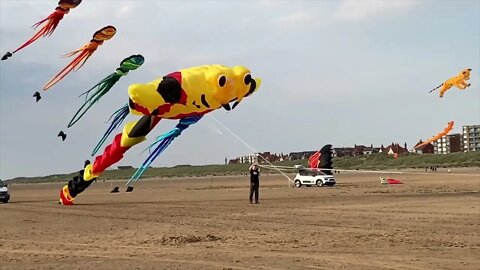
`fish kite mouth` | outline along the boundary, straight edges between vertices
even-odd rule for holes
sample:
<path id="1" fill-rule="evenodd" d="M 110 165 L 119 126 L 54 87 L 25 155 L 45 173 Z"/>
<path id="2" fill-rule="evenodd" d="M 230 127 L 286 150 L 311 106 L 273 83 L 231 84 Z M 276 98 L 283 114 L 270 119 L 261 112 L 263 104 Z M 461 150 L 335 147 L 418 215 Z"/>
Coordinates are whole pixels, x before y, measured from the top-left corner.
<path id="1" fill-rule="evenodd" d="M 228 103 L 224 104 L 222 104 L 222 106 L 225 110 L 230 111 L 231 109 L 230 104 Z"/>
<path id="2" fill-rule="evenodd" d="M 256 89 L 257 84 L 255 80 L 255 79 L 252 78 L 250 82 L 250 88 L 248 93 L 247 91 L 247 94 L 243 97 L 246 97 L 252 94 Z M 241 102 L 239 101 L 235 101 L 232 107 L 232 109 L 236 109 L 234 108 Z"/>
<path id="3" fill-rule="evenodd" d="M 249 92 L 244 96 L 246 97 L 250 95 L 256 90 L 256 86 L 257 84 L 255 80 L 253 79 L 252 78 Z"/>

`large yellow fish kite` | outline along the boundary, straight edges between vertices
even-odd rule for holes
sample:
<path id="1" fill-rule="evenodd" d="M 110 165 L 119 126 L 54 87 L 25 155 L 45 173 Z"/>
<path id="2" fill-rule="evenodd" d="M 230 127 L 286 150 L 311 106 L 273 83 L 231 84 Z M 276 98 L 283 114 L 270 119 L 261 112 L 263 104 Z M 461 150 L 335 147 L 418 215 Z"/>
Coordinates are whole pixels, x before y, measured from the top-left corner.
<path id="1" fill-rule="evenodd" d="M 128 123 L 123 127 L 123 131 L 115 136 L 112 143 L 105 148 L 103 153 L 95 158 L 93 163 L 85 162 L 84 167 L 74 179 L 69 181 L 60 191 L 60 203 L 64 205 L 72 205 L 75 197 L 86 189 L 105 170 L 122 159 L 127 150 L 146 139 L 147 134 L 151 132 L 161 119 L 175 119 L 179 120 L 178 124 L 171 130 L 157 137 L 154 143 L 149 147 L 150 155 L 132 177 L 127 184 L 131 189 L 130 182 L 138 180 L 142 174 L 151 164 L 171 143 L 178 136 L 191 125 L 196 123 L 206 114 L 220 108 L 230 110 L 238 105 L 242 99 L 254 93 L 260 87 L 261 79 L 251 77 L 250 70 L 243 66 L 228 67 L 221 65 L 207 65 L 183 69 L 166 75 L 146 84 L 132 84 L 128 90 L 129 100 L 128 104 L 116 111 L 111 125 L 93 151 L 92 156 L 97 152 L 104 141 L 122 122 L 130 113 L 142 116 L 139 120 Z M 233 102 L 233 106 L 229 105 Z"/>

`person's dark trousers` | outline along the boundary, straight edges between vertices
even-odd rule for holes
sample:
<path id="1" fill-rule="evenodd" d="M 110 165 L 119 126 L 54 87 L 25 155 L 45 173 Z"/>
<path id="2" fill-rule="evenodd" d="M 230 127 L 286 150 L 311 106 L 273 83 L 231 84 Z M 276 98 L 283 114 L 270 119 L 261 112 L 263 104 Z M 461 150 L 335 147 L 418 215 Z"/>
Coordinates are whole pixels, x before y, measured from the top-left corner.
<path id="1" fill-rule="evenodd" d="M 252 202 L 258 203 L 259 197 L 259 182 L 251 181 L 250 186 L 250 195 L 249 200 L 250 198 L 250 203 L 254 203 Z M 255 201 L 253 201 L 253 198 L 255 192 Z"/>

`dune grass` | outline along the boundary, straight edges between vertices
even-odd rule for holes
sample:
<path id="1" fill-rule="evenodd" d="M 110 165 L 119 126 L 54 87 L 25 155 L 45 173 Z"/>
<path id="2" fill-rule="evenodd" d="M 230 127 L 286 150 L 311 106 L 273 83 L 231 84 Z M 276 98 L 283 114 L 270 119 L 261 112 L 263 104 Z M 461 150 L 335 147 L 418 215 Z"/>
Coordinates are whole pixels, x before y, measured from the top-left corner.
<path id="1" fill-rule="evenodd" d="M 376 170 L 394 169 L 423 168 L 431 166 L 446 167 L 480 167 L 480 152 L 470 152 L 466 153 L 461 152 L 442 155 L 426 154 L 422 155 L 409 153 L 399 155 L 398 159 L 394 159 L 392 155 L 387 155 L 383 153 L 373 154 L 367 156 L 334 158 L 334 162 L 333 167 L 339 169 L 353 169 Z M 205 165 L 201 166 L 181 165 L 172 167 L 150 168 L 144 173 L 143 178 L 157 178 L 190 177 L 222 176 L 237 175 L 246 175 L 250 164 L 232 164 L 222 165 Z M 32 183 L 53 182 L 57 181 L 66 182 L 79 173 L 77 172 L 66 174 L 59 174 L 40 177 L 19 177 L 9 180 L 9 182 L 24 183 Z M 128 169 L 126 170 L 108 170 L 103 173 L 99 180 L 128 179 L 134 174 L 135 169 Z M 288 166 L 299 165 L 307 166 L 307 160 L 296 160 L 294 161 L 275 162 L 274 165 Z M 267 170 L 264 172 L 273 173 L 279 173 L 274 170 Z"/>

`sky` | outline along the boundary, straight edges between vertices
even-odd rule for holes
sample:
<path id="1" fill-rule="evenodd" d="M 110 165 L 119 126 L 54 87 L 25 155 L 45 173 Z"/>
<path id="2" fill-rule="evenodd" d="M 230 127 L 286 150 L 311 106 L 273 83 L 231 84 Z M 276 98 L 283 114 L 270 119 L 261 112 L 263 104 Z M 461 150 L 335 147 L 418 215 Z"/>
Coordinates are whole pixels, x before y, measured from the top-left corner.
<path id="1" fill-rule="evenodd" d="M 66 173 L 80 170 L 107 126 L 108 117 L 128 101 L 127 88 L 132 83 L 146 83 L 180 69 L 204 64 L 243 65 L 251 70 L 253 77 L 263 78 L 261 88 L 232 111 L 216 110 L 182 133 L 152 165 L 158 167 L 181 165 L 223 164 L 225 158 L 230 159 L 255 152 L 285 153 L 317 150 L 327 143 L 340 148 L 357 144 L 380 146 L 406 142 L 410 148 L 421 139 L 425 140 L 442 130 L 450 120 L 456 121 L 453 132 L 461 133 L 463 125 L 480 124 L 480 1 L 214 1 L 149 1 L 145 0 L 117 1 L 85 0 L 66 15 L 50 38 L 42 38 L 5 61 L 0 61 L 0 179 L 24 176 L 38 176 Z M 0 54 L 14 50 L 34 34 L 31 25 L 49 15 L 55 8 L 58 1 L 0 0 Z M 145 58 L 145 64 L 121 79 L 107 95 L 72 128 L 65 127 L 82 102 L 78 96 L 115 70 L 121 60 L 133 54 L 142 54 Z M 61 56 L 87 43 L 95 31 L 107 25 L 115 25 L 118 34 L 102 45 L 81 69 L 70 74 L 47 92 L 42 92 L 43 99 L 36 104 L 32 95 L 71 60 Z M 129 150 L 117 165 L 139 166 L 149 154 L 142 152 L 156 137 L 175 126 L 176 121 L 162 120 L 143 143 Z M 427 92 L 465 68 L 472 68 L 471 87 L 466 90 L 450 89 L 441 100 L 436 93 Z M 64 143 L 56 135 L 62 129 L 68 134 Z M 139 119 L 130 115 L 125 122 Z"/>

